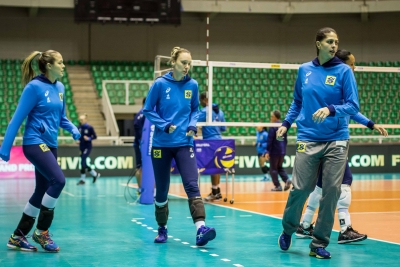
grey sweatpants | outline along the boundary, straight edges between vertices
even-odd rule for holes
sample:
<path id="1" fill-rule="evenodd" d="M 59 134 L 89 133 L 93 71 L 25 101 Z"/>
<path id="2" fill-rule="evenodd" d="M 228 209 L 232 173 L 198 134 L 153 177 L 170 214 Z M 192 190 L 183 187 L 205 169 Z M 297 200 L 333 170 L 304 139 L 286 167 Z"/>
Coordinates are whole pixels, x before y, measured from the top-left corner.
<path id="1" fill-rule="evenodd" d="M 317 180 L 318 169 L 322 166 L 322 176 L 323 180 L 322 187 L 322 196 L 318 216 L 313 234 L 313 239 L 310 244 L 310 248 L 324 247 L 328 246 L 332 229 L 334 222 L 334 214 L 341 191 L 341 185 L 345 169 L 348 150 L 348 140 L 341 141 L 319 142 L 298 141 L 292 179 L 293 187 L 289 195 L 287 203 L 285 208 L 282 222 L 285 234 L 291 235 L 296 231 L 299 225 L 304 205 L 309 195 L 315 188 Z"/>

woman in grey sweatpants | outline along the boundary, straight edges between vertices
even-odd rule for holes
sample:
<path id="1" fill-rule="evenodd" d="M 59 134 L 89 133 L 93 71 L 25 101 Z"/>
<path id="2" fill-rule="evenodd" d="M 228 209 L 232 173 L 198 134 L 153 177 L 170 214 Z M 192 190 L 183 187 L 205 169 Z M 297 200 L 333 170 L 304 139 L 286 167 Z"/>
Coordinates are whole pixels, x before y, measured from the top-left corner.
<path id="1" fill-rule="evenodd" d="M 310 244 L 310 256 L 328 260 L 332 256 L 325 249 L 328 245 L 334 221 L 334 214 L 341 191 L 341 184 L 346 164 L 349 135 L 347 117 L 357 114 L 359 107 L 357 86 L 352 69 L 335 56 L 338 46 L 338 37 L 336 31 L 330 28 L 322 28 L 317 33 L 316 38 L 317 58 L 300 66 L 294 92 L 294 98 L 286 117 L 277 133 L 277 140 L 281 139 L 295 120 L 298 128 L 296 157 L 292 177 L 293 187 L 289 195 L 282 221 L 283 231 L 279 238 L 279 245 L 282 250 L 288 250 L 291 245 L 291 235 L 297 230 L 304 205 L 309 195 L 315 188 L 318 170 L 322 168 L 323 183 L 319 214 L 313 234 L 313 239 Z"/>

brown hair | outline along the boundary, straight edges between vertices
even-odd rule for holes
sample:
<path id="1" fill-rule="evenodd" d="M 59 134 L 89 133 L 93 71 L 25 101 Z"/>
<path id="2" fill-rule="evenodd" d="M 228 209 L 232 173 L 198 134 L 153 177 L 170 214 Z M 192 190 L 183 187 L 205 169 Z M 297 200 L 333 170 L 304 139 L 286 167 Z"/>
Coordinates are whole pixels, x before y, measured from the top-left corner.
<path id="1" fill-rule="evenodd" d="M 318 42 L 316 41 L 321 41 L 325 39 L 326 38 L 326 34 L 330 33 L 331 32 L 335 33 L 337 36 L 337 32 L 332 28 L 326 27 L 319 29 L 316 34 L 316 40 L 314 41 Z M 319 50 L 317 46 L 316 45 L 317 55 L 319 55 Z"/>
<path id="2" fill-rule="evenodd" d="M 35 51 L 33 52 L 26 58 L 25 59 L 22 64 L 22 82 L 24 86 L 28 83 L 34 78 L 36 74 L 32 64 L 35 58 L 38 56 L 37 62 L 38 64 L 39 70 L 42 74 L 46 74 L 47 71 L 46 66 L 48 64 L 54 64 L 55 59 L 53 55 L 58 54 L 60 53 L 54 50 L 48 50 L 44 52 Z"/>
<path id="3" fill-rule="evenodd" d="M 171 64 L 172 61 L 177 61 L 177 59 L 181 53 L 187 53 L 192 54 L 187 49 L 178 47 L 174 47 L 171 52 L 171 58 L 168 63 Z"/>

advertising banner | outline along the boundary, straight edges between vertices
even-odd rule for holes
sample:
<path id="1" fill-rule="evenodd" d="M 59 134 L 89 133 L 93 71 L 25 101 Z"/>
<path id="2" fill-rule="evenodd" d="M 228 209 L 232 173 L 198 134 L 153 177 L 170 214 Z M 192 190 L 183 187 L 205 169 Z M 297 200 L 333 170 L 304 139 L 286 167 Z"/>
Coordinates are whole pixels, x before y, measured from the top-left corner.
<path id="1" fill-rule="evenodd" d="M 7 163 L 0 159 L 0 178 L 35 178 L 35 168 L 25 157 L 21 146 L 17 147 L 12 147 L 10 154 L 10 159 Z"/>
<path id="2" fill-rule="evenodd" d="M 235 167 L 235 144 L 234 140 L 228 139 L 223 139 L 219 140 L 194 140 L 194 148 L 198 167 L 200 174 L 217 174 L 226 173 L 228 169 L 231 169 Z M 179 173 L 174 160 L 171 167 L 171 173 L 175 174 Z"/>

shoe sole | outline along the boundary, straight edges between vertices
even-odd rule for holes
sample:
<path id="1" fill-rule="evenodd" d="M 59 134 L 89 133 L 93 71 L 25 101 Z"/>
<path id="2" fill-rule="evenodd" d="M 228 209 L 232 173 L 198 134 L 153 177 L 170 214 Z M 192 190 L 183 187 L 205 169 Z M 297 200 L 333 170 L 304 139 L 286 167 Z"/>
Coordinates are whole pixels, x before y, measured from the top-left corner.
<path id="1" fill-rule="evenodd" d="M 203 237 L 203 242 L 204 242 L 206 243 L 198 244 L 196 243 L 197 246 L 205 246 L 208 242 L 213 240 L 213 238 L 214 240 L 216 236 L 216 232 L 215 230 L 211 230 L 207 232 Z"/>
<path id="2" fill-rule="evenodd" d="M 331 256 L 327 257 L 320 256 L 316 253 L 315 252 L 311 252 L 310 251 L 309 256 L 315 257 L 319 259 L 331 259 Z"/>
<path id="3" fill-rule="evenodd" d="M 37 249 L 34 249 L 30 250 L 32 249 L 27 249 L 12 245 L 8 244 L 7 243 L 7 247 L 15 250 L 18 250 L 26 252 L 35 252 L 39 249 L 35 248 Z"/>
<path id="4" fill-rule="evenodd" d="M 292 243 L 292 239 L 290 242 L 290 244 L 289 247 L 285 250 L 284 248 L 283 250 L 280 244 L 280 238 L 282 234 L 278 237 L 278 244 L 281 249 L 281 250 L 286 251 L 288 251 L 291 247 Z"/>
<path id="5" fill-rule="evenodd" d="M 308 235 L 298 234 L 300 233 L 295 233 L 295 234 L 298 238 L 307 239 L 305 238 L 312 239 L 312 236 Z"/>
<path id="6" fill-rule="evenodd" d="M 367 236 L 362 236 L 364 237 L 361 237 L 357 239 L 348 240 L 338 241 L 338 244 L 346 244 L 350 243 L 363 241 L 367 239 Z"/>

